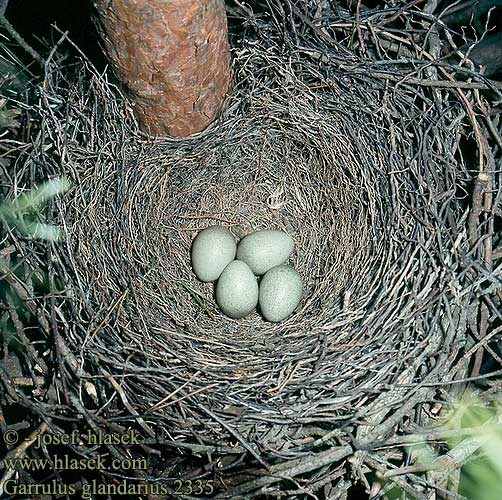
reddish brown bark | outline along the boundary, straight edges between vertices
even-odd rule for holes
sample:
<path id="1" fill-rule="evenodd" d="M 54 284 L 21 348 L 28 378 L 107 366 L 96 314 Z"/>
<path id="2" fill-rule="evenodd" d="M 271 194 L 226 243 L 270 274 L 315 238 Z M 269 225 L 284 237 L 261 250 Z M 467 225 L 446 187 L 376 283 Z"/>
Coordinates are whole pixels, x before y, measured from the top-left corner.
<path id="1" fill-rule="evenodd" d="M 98 15 L 99 26 L 110 61 L 129 93 L 142 129 L 154 135 L 186 136 L 204 129 L 219 113 L 230 83 L 230 61 L 224 0 L 95 0 L 94 4 Z"/>

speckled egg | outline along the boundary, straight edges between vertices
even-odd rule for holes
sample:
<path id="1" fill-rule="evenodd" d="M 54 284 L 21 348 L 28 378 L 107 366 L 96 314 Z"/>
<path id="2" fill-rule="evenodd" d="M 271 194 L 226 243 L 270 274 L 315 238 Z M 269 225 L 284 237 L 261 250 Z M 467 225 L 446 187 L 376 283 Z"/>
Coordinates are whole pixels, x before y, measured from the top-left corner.
<path id="1" fill-rule="evenodd" d="M 236 245 L 234 237 L 229 230 L 221 226 L 211 226 L 199 232 L 192 244 L 191 256 L 193 269 L 197 277 L 204 282 L 212 282 L 217 280 L 227 265 L 235 258 L 236 252 Z"/>
<path id="2" fill-rule="evenodd" d="M 265 274 L 261 280 L 259 288 L 259 303 L 262 314 L 267 321 L 274 322 L 279 322 L 287 318 L 296 308 L 300 302 L 303 294 L 303 284 L 302 279 L 298 272 L 289 266 L 285 265 L 281 265 L 271 269 Z"/>
<path id="3" fill-rule="evenodd" d="M 237 250 L 237 259 L 241 260 L 247 264 L 255 274 L 262 275 L 272 268 L 285 263 L 293 251 L 294 245 L 293 239 L 285 232 L 278 230 L 265 230 L 252 233 L 244 237 L 239 244 Z"/>
<path id="4" fill-rule="evenodd" d="M 249 266 L 243 262 L 238 260 L 233 260 L 223 271 L 217 283 L 215 294 L 216 301 L 223 313 L 232 318 L 241 318 L 249 314 L 256 306 L 258 302 L 258 294 L 259 294 L 257 281 Z"/>

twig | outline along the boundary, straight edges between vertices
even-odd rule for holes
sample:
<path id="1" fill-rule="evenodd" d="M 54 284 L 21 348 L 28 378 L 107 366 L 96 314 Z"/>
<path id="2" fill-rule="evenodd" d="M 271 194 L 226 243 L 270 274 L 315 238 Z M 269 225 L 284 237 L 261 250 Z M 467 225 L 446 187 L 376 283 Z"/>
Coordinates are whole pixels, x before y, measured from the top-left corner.
<path id="1" fill-rule="evenodd" d="M 6 18 L 4 14 L 0 12 L 0 25 L 3 25 L 6 30 L 19 45 L 34 59 L 42 66 L 44 66 L 45 62 L 44 58 L 27 43 L 19 34 L 11 24 Z"/>
<path id="2" fill-rule="evenodd" d="M 218 496 L 218 498 L 237 498 L 242 495 L 256 490 L 257 495 L 266 487 L 286 479 L 293 478 L 300 475 L 320 468 L 326 465 L 337 462 L 342 459 L 350 455 L 353 451 L 350 446 L 344 446 L 342 447 L 335 447 L 323 452 L 315 454 L 310 454 L 303 458 L 282 463 L 271 467 L 269 472 L 264 472 L 262 477 L 245 483 Z"/>
<path id="3" fill-rule="evenodd" d="M 435 471 L 450 472 L 454 469 L 460 468 L 476 451 L 487 443 L 491 437 L 487 434 L 481 434 L 467 439 L 447 452 L 447 453 L 437 458 L 432 462 L 428 464 L 419 464 L 407 467 L 403 467 L 387 471 L 384 475 L 385 479 L 401 475 L 418 472 Z"/>
<path id="4" fill-rule="evenodd" d="M 367 51 L 363 36 L 362 35 L 360 27 L 360 14 L 361 0 L 357 0 L 356 9 L 356 18 L 355 23 L 359 41 L 360 45 L 361 53 L 364 55 Z"/>
<path id="5" fill-rule="evenodd" d="M 489 315 L 487 306 L 482 302 L 480 306 L 479 334 L 479 340 L 483 340 L 486 336 L 488 324 Z M 476 377 L 479 375 L 482 363 L 484 351 L 483 345 L 480 346 L 476 353 L 473 367 L 471 375 L 472 377 Z"/>
<path id="6" fill-rule="evenodd" d="M 385 19 L 379 23 L 379 26 L 383 26 L 393 22 L 400 16 L 411 9 L 413 7 L 421 3 L 426 0 L 412 0 L 412 1 L 407 4 L 406 4 L 401 7 L 391 16 L 387 19 Z"/>
<path id="7" fill-rule="evenodd" d="M 429 429 L 425 428 L 418 430 L 414 433 L 401 436 L 393 436 L 384 441 L 381 445 L 381 449 L 382 449 L 394 446 L 403 446 L 413 444 L 436 441 L 444 441 L 451 438 L 457 438 L 463 436 L 476 436 L 480 434 L 481 430 L 479 426 L 468 428 L 459 428 L 453 429 L 447 428 L 443 427 L 436 429 Z M 495 423 L 488 423 L 482 427 L 482 431 L 489 433 L 494 432 L 500 429 L 500 425 Z M 375 447 L 375 450 L 380 448 Z"/>
<path id="8" fill-rule="evenodd" d="M 56 353 L 56 357 L 65 403 L 69 404 L 70 401 L 68 393 L 67 382 L 65 374 L 65 369 L 62 356 L 60 344 L 60 335 L 57 326 L 55 311 L 56 304 L 55 293 L 52 248 L 52 244 L 48 243 L 47 251 L 48 259 L 48 277 L 50 296 L 50 305 L 51 329 L 54 340 L 54 342 Z"/>
<path id="9" fill-rule="evenodd" d="M 82 345 L 81 349 L 84 349 L 87 343 L 92 341 L 97 333 L 103 328 L 103 326 L 107 324 L 113 312 L 116 308 L 120 307 L 129 292 L 126 288 L 120 295 L 113 303 L 108 309 L 104 317 L 101 321 L 85 339 Z"/>
<path id="10" fill-rule="evenodd" d="M 0 0 L 0 15 L 2 16 L 4 15 L 8 5 L 9 0 Z"/>
<path id="11" fill-rule="evenodd" d="M 38 427 L 35 431 L 34 431 L 26 438 L 13 450 L 7 453 L 4 460 L 9 459 L 16 460 L 24 456 L 26 452 L 29 448 L 38 438 L 42 434 L 46 431 L 48 427 L 48 423 L 42 422 Z M 3 495 L 5 482 L 11 478 L 15 472 L 15 468 L 7 468 L 0 482 L 0 497 L 4 496 Z"/>
<path id="12" fill-rule="evenodd" d="M 225 428 L 251 455 L 269 471 L 272 469 L 269 464 L 263 460 L 254 448 L 250 445 L 247 442 L 240 434 L 239 432 L 234 429 L 222 419 L 215 414 L 210 410 L 203 406 L 199 407 L 209 416 Z"/>
<path id="13" fill-rule="evenodd" d="M 102 368 L 101 371 L 106 379 L 108 380 L 119 395 L 124 405 L 129 411 L 133 415 L 137 418 L 138 422 L 147 433 L 151 437 L 156 437 L 154 432 L 149 425 L 147 425 L 143 418 L 139 416 L 139 414 L 132 406 L 129 402 L 125 393 L 121 386 L 117 383 L 113 377 L 106 369 Z"/>
<path id="14" fill-rule="evenodd" d="M 400 488 L 407 493 L 413 498 L 417 500 L 427 500 L 427 496 L 418 491 L 404 479 L 400 477 L 389 476 L 388 478 L 396 484 Z M 365 453 L 363 460 L 370 468 L 377 471 L 377 475 L 383 478 L 387 478 L 388 470 L 385 466 L 374 458 Z"/>
<path id="15" fill-rule="evenodd" d="M 491 176 L 487 173 L 483 172 L 482 168 L 476 179 L 472 196 L 472 207 L 469 215 L 468 226 L 469 231 L 470 245 L 474 247 L 478 238 L 478 234 L 477 230 L 479 217 L 482 210 L 484 194 L 490 186 Z"/>

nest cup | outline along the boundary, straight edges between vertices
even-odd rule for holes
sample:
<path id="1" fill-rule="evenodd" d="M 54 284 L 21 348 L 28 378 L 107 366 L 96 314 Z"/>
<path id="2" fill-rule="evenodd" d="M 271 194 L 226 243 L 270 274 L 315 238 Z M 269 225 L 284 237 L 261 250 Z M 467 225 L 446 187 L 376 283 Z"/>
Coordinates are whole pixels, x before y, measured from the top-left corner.
<path id="1" fill-rule="evenodd" d="M 159 369 L 168 365 L 174 349 L 177 362 L 189 370 L 203 370 L 208 380 L 234 370 L 240 374 L 233 381 L 246 383 L 280 354 L 294 355 L 305 351 L 307 345 L 318 341 L 320 332 L 368 291 L 370 279 L 381 263 L 376 259 L 388 236 L 381 205 L 385 158 L 367 123 L 332 111 L 333 94 L 315 95 L 290 73 L 290 86 L 250 105 L 245 115 L 229 119 L 231 127 L 192 144 L 179 143 L 148 146 L 137 151 L 137 144 L 131 144 L 120 163 L 124 166 L 111 178 L 108 164 L 103 166 L 108 173 L 106 183 L 102 171 L 92 171 L 78 181 L 81 190 L 92 195 L 92 202 L 82 206 L 79 199 L 69 210 L 68 240 L 75 245 L 79 268 L 89 270 L 84 278 L 95 303 L 111 305 L 127 291 L 116 319 L 126 328 L 119 341 L 123 346 L 141 339 L 142 351 L 154 353 Z M 199 231 L 213 224 L 225 226 L 239 239 L 255 230 L 280 229 L 293 236 L 295 247 L 290 263 L 301 275 L 305 284 L 304 298 L 294 315 L 279 324 L 266 323 L 256 311 L 249 319 L 232 320 L 218 310 L 213 297 L 213 285 L 198 282 L 191 267 L 190 250 L 193 239 Z M 262 399 L 264 387 L 260 387 L 250 399 Z M 238 138 L 232 137 L 236 130 L 241 131 Z"/>

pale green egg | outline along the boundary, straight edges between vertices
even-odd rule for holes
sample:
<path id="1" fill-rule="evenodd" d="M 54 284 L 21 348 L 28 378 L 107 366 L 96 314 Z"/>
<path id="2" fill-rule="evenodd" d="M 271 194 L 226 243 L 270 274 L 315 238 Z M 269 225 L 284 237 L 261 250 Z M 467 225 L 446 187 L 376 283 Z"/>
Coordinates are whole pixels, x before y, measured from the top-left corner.
<path id="1" fill-rule="evenodd" d="M 216 285 L 215 295 L 216 301 L 223 313 L 232 318 L 241 318 L 249 314 L 256 306 L 258 302 L 258 285 L 255 277 L 250 268 L 243 262 L 239 260 L 233 260 L 223 271 Z"/>
<path id="2" fill-rule="evenodd" d="M 193 269 L 197 277 L 204 282 L 212 282 L 217 280 L 227 265 L 235 258 L 236 252 L 236 245 L 234 237 L 229 230 L 221 226 L 211 226 L 199 232 L 192 244 L 191 256 Z"/>
<path id="3" fill-rule="evenodd" d="M 294 246 L 294 240 L 286 233 L 279 230 L 265 230 L 252 233 L 244 237 L 238 245 L 236 258 L 246 263 L 256 275 L 262 275 L 272 268 L 286 262 L 292 253 Z"/>
<path id="4" fill-rule="evenodd" d="M 287 318 L 296 308 L 300 303 L 303 293 L 303 282 L 301 277 L 298 272 L 289 266 L 285 265 L 281 265 L 271 269 L 262 277 L 259 288 L 259 303 L 261 312 L 265 319 L 271 322 L 279 322 Z"/>

